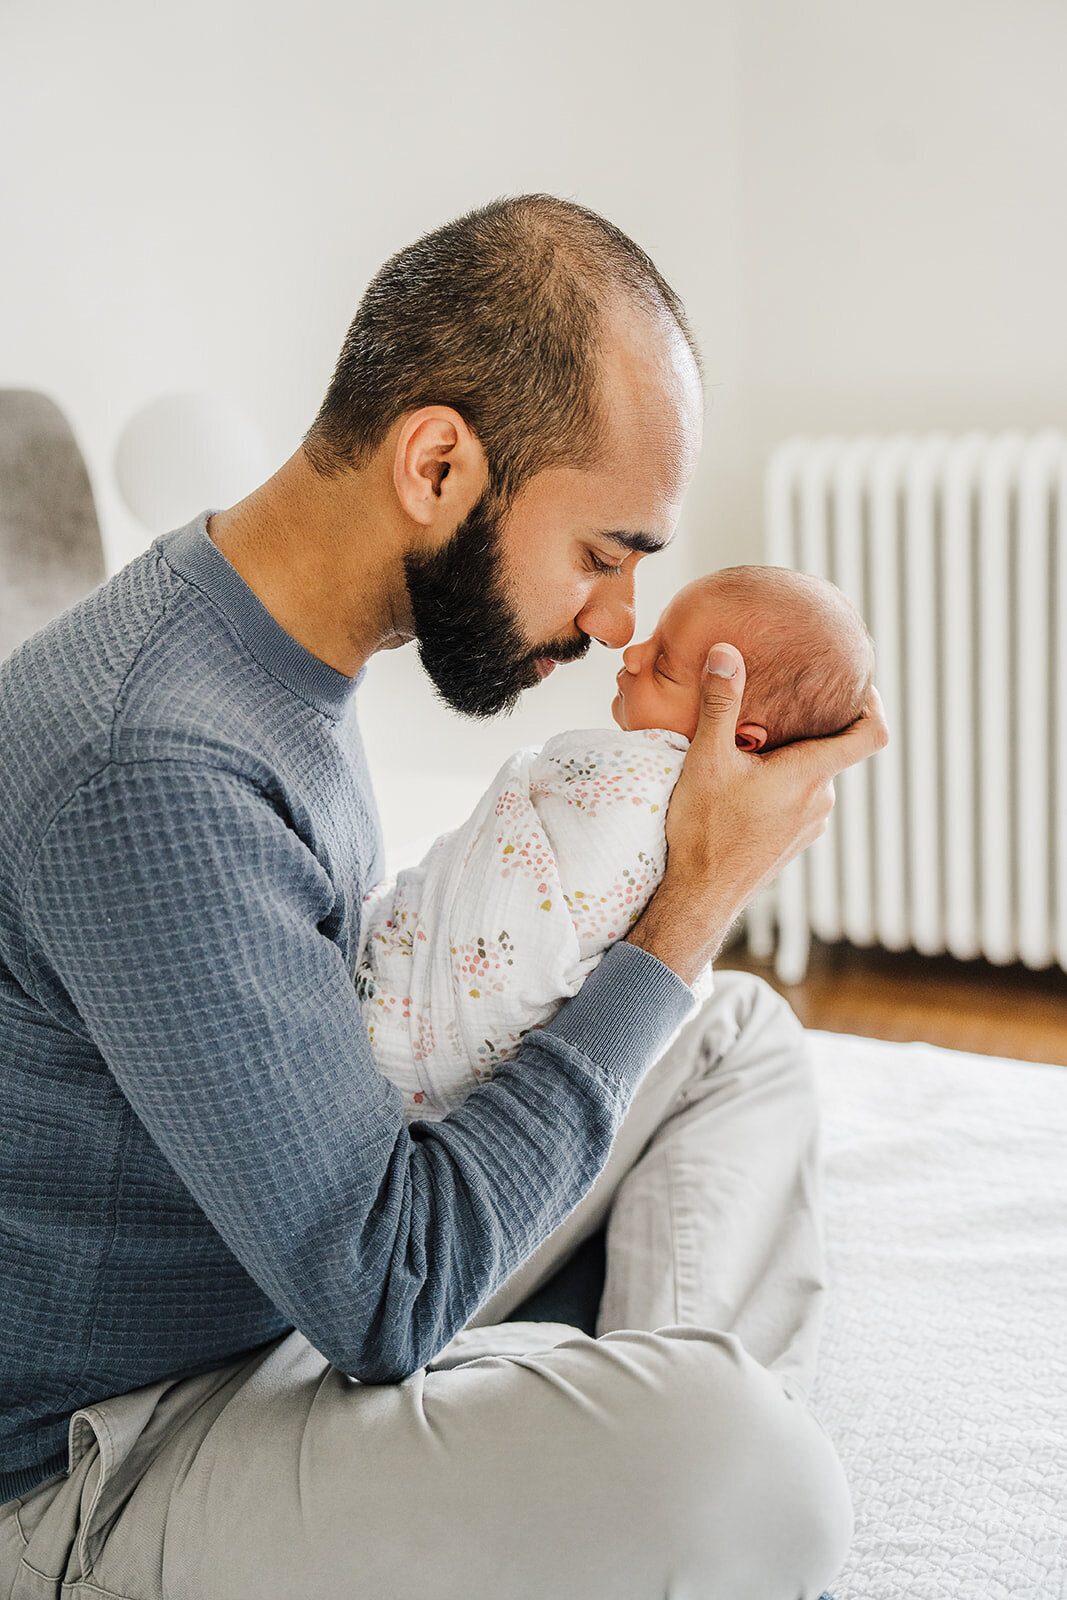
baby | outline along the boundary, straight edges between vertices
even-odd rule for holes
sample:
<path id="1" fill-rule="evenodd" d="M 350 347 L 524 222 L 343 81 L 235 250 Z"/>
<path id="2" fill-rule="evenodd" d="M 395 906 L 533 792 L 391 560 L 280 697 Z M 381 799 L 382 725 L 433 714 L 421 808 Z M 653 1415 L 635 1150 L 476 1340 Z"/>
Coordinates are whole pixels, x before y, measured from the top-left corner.
<path id="1" fill-rule="evenodd" d="M 379 1068 L 401 1091 L 407 1118 L 440 1119 L 516 1052 L 525 1033 L 549 1020 L 641 913 L 665 871 L 665 812 L 699 716 L 703 663 L 712 644 L 729 641 L 746 660 L 746 683 L 736 734 L 738 747 L 754 752 L 842 731 L 861 714 L 870 694 L 873 646 L 860 614 L 831 583 L 790 569 L 744 565 L 713 573 L 688 584 L 668 603 L 648 641 L 626 648 L 611 712 L 618 729 L 574 730 L 510 757 L 464 825 L 437 839 L 421 863 L 366 896 L 355 982 Z M 710 967 L 693 986 L 699 998 L 711 992 Z"/>

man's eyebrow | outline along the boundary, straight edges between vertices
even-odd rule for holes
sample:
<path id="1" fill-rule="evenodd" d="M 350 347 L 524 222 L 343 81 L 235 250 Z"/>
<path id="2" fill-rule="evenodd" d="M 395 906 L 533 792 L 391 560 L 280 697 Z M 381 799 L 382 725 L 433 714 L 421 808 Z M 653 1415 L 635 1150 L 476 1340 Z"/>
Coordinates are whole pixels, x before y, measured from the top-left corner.
<path id="1" fill-rule="evenodd" d="M 615 543 L 633 552 L 640 552 L 646 554 L 655 554 L 667 548 L 671 541 L 657 539 L 654 535 L 642 532 L 616 531 L 603 531 L 599 536 Z"/>

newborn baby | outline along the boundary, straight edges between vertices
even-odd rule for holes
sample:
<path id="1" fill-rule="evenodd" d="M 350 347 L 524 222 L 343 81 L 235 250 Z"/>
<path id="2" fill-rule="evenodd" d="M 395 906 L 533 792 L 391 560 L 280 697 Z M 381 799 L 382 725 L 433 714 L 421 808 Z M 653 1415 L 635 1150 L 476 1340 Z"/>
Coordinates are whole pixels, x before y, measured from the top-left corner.
<path id="1" fill-rule="evenodd" d="M 467 822 L 437 840 L 419 865 L 374 888 L 365 899 L 355 981 L 379 1069 L 400 1088 L 408 1118 L 441 1119 L 516 1051 L 525 1033 L 547 1021 L 577 990 L 611 944 L 627 934 L 664 874 L 666 852 L 664 825 L 668 802 L 698 722 L 703 664 L 712 645 L 726 641 L 740 649 L 748 674 L 735 738 L 739 747 L 754 752 L 842 731 L 862 713 L 870 693 L 874 650 L 862 618 L 839 590 L 824 580 L 782 568 L 742 565 L 691 582 L 669 602 L 648 641 L 626 648 L 611 711 L 618 728 L 567 732 L 509 758 Z M 700 998 L 711 991 L 710 967 L 693 987 Z"/>

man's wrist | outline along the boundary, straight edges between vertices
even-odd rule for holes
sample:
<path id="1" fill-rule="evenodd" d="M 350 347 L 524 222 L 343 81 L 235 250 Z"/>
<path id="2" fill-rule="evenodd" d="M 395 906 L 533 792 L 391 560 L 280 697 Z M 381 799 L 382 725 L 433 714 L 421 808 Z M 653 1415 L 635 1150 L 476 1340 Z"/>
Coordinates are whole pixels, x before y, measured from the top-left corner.
<path id="1" fill-rule="evenodd" d="M 602 959 L 574 997 L 539 1031 L 566 1041 L 595 1062 L 629 1094 L 650 1063 L 661 1054 L 665 1044 L 690 1013 L 692 997 L 684 980 L 652 953 L 622 941 L 608 947 Z"/>
<path id="2" fill-rule="evenodd" d="M 720 951 L 736 912 L 695 893 L 687 885 L 674 883 L 665 878 L 628 935 L 627 940 L 654 955 L 689 985 Z"/>

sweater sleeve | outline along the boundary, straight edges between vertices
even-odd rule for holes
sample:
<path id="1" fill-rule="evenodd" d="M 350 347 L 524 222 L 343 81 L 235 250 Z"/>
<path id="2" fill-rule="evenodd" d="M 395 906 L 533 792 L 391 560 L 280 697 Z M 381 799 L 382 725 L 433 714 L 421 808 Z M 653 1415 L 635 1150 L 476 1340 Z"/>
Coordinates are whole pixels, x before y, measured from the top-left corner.
<path id="1" fill-rule="evenodd" d="M 399 1094 L 378 1072 L 335 930 L 339 896 L 325 868 L 267 796 L 239 775 L 180 760 L 109 766 L 79 789 L 47 829 L 24 893 L 41 1002 L 85 1027 L 135 1113 L 231 1251 L 284 1315 L 335 1365 L 366 1382 L 396 1381 L 433 1358 L 480 1305 L 576 1205 L 601 1169 L 639 1079 L 692 1008 L 692 993 L 667 967 L 634 946 L 620 944 L 547 1028 L 529 1035 L 519 1056 L 441 1123 L 404 1125 Z"/>

